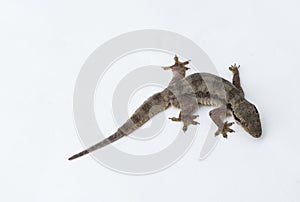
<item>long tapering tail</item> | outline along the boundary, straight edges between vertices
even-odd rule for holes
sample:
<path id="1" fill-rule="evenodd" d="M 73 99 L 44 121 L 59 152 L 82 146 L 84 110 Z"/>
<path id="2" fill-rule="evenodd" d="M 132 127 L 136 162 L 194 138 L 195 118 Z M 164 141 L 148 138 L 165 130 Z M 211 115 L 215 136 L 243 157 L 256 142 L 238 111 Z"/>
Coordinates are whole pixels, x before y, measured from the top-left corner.
<path id="1" fill-rule="evenodd" d="M 67 160 L 72 160 L 80 157 L 87 154 L 92 152 L 105 146 L 111 144 L 111 143 L 116 141 L 120 139 L 126 135 L 121 131 L 119 129 L 117 132 L 100 142 L 92 146 L 87 149 L 72 156 Z"/>
<path id="2" fill-rule="evenodd" d="M 160 112 L 165 110 L 166 109 L 170 106 L 170 98 L 171 92 L 167 89 L 166 89 L 161 92 L 155 94 L 147 99 L 134 113 L 118 130 L 117 132 L 107 138 L 85 150 L 77 154 L 76 154 L 69 158 L 69 160 L 72 160 L 82 156 L 110 144 L 111 143 L 116 141 L 125 136 L 130 134 L 135 130 L 140 127 L 150 119 L 154 116 Z"/>

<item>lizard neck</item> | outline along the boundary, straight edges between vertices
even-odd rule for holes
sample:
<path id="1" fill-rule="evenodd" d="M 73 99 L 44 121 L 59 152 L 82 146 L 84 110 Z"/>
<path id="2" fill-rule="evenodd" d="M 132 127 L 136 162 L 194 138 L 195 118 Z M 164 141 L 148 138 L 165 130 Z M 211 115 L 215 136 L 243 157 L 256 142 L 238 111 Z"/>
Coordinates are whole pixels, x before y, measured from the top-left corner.
<path id="1" fill-rule="evenodd" d="M 228 99 L 228 101 L 227 105 L 229 105 L 232 111 L 236 108 L 235 107 L 246 101 L 246 99 L 244 97 L 240 96 L 236 96 L 238 95 L 234 96 L 234 98 L 230 99 Z"/>

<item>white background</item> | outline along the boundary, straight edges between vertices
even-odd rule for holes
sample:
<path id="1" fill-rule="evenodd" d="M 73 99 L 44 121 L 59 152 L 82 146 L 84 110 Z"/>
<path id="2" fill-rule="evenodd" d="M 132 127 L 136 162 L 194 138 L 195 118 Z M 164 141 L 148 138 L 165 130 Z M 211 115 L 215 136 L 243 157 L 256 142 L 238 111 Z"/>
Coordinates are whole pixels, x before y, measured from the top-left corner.
<path id="1" fill-rule="evenodd" d="M 294 201 L 300 201 L 300 169 L 299 156 L 300 152 L 299 119 L 299 97 L 300 40 L 299 1 L 265 1 L 207 1 L 140 1 L 8 1 L 2 0 L 0 4 L 0 104 L 1 161 L 0 184 L 0 201 L 131 201 Z M 175 165 L 161 172 L 146 176 L 129 176 L 116 173 L 103 167 L 89 157 L 72 162 L 66 160 L 71 154 L 82 149 L 73 120 L 72 99 L 75 82 L 84 61 L 97 47 L 111 38 L 126 32 L 147 28 L 170 30 L 185 36 L 197 43 L 209 56 L 222 76 L 231 78 L 227 66 L 234 62 L 241 63 L 242 81 L 247 97 L 257 105 L 261 113 L 264 131 L 263 138 L 257 140 L 250 137 L 238 126 L 233 127 L 238 131 L 227 140 L 222 139 L 212 154 L 205 161 L 198 161 L 199 148 L 193 148 Z"/>

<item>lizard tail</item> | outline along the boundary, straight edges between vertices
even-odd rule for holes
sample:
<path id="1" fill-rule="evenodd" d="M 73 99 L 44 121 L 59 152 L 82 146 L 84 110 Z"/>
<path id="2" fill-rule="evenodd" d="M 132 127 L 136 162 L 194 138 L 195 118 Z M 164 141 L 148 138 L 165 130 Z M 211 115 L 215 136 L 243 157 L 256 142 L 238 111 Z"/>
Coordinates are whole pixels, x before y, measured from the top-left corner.
<path id="1" fill-rule="evenodd" d="M 154 116 L 160 112 L 165 110 L 166 109 L 170 106 L 170 98 L 171 92 L 167 89 L 166 89 L 161 92 L 155 94 L 147 99 L 134 113 L 117 131 L 117 132 L 107 138 L 96 144 L 81 152 L 70 157 L 69 160 L 72 160 L 77 158 L 108 145 L 113 142 L 114 142 L 125 136 L 130 134 L 145 123 Z"/>
<path id="2" fill-rule="evenodd" d="M 76 154 L 70 157 L 68 160 L 72 160 L 80 157 L 87 154 L 92 152 L 105 146 L 120 139 L 126 135 L 121 131 L 119 129 L 117 132 L 107 138 L 96 144 L 83 151 Z"/>

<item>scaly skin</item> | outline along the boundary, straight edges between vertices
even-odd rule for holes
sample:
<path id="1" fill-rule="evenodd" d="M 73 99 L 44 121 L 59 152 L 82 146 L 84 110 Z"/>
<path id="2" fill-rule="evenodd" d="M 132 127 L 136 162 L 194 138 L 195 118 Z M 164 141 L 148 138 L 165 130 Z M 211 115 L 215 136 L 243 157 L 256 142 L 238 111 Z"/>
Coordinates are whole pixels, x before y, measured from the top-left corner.
<path id="1" fill-rule="evenodd" d="M 227 138 L 227 133 L 235 132 L 230 127 L 233 123 L 223 122 L 224 118 L 229 115 L 233 115 L 235 121 L 239 124 L 251 135 L 256 138 L 260 137 L 262 133 L 261 123 L 258 112 L 255 106 L 245 99 L 243 90 L 240 83 L 239 71 L 238 70 L 239 66 L 234 65 L 228 68 L 233 72 L 233 79 L 232 83 L 222 78 L 212 74 L 206 73 L 195 73 L 185 78 L 185 73 L 189 68 L 185 66 L 190 61 L 180 62 L 175 55 L 175 64 L 168 67 L 162 67 L 166 70 L 172 70 L 173 74 L 173 78 L 166 89 L 149 97 L 120 128 L 114 134 L 85 150 L 69 158 L 70 161 L 112 143 L 121 138 L 130 134 L 145 123 L 154 116 L 171 106 L 182 109 L 178 118 L 175 117 L 169 118 L 173 121 L 179 121 L 183 122 L 183 131 L 187 130 L 189 125 L 195 125 L 200 124 L 193 120 L 199 116 L 192 113 L 197 109 L 199 105 L 207 105 L 219 107 L 210 111 L 209 115 L 218 127 L 215 135 L 222 134 L 223 138 Z"/>

